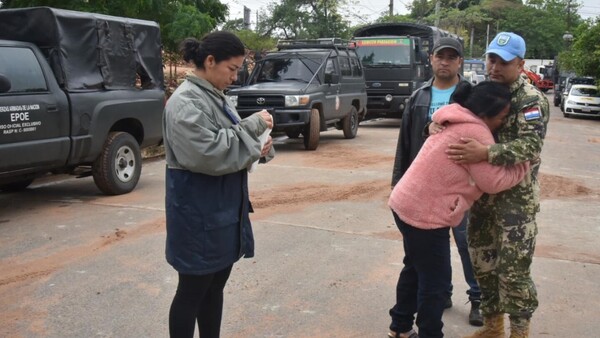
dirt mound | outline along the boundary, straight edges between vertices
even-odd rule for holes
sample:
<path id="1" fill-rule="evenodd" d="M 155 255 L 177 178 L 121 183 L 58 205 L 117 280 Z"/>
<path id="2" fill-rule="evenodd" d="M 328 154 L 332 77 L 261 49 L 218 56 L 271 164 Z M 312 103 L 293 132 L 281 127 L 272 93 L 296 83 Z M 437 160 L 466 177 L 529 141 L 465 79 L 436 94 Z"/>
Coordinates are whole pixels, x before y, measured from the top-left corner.
<path id="1" fill-rule="evenodd" d="M 548 199 L 568 197 L 574 197 L 592 194 L 593 190 L 577 182 L 577 181 L 560 176 L 548 174 L 540 173 L 538 177 L 540 182 L 541 195 L 541 199 Z"/>

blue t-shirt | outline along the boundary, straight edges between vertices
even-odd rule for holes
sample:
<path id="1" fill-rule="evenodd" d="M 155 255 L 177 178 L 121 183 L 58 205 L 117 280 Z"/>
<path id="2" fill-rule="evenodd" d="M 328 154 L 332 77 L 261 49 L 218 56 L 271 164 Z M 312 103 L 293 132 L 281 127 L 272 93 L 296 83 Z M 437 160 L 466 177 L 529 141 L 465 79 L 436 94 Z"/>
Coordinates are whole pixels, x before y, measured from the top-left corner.
<path id="1" fill-rule="evenodd" d="M 451 95 L 456 90 L 456 85 L 455 85 L 447 89 L 438 89 L 432 86 L 432 94 L 428 117 L 430 121 L 434 112 L 443 106 L 449 104 Z"/>

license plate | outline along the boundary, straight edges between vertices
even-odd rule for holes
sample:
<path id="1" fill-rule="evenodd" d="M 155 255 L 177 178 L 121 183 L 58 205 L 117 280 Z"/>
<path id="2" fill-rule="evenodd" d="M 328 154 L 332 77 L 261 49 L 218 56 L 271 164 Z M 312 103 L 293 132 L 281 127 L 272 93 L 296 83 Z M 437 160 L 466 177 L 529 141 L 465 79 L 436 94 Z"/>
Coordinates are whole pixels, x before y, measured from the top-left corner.
<path id="1" fill-rule="evenodd" d="M 591 112 L 591 108 L 585 107 L 583 107 L 582 110 L 584 112 Z"/>

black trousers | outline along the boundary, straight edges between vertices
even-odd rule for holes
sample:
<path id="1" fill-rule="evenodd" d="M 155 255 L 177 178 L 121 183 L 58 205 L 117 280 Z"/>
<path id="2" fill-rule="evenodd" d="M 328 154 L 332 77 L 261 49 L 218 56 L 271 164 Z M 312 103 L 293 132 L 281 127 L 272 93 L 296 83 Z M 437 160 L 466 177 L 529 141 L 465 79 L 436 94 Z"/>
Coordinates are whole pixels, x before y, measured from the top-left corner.
<path id="1" fill-rule="evenodd" d="M 197 275 L 179 274 L 179 281 L 176 293 L 172 302 L 169 315 L 169 332 L 171 338 L 193 338 L 196 321 L 198 325 L 201 338 L 219 338 L 223 305 L 223 290 L 232 270 L 232 265 L 222 270 L 211 274 L 203 275 Z"/>

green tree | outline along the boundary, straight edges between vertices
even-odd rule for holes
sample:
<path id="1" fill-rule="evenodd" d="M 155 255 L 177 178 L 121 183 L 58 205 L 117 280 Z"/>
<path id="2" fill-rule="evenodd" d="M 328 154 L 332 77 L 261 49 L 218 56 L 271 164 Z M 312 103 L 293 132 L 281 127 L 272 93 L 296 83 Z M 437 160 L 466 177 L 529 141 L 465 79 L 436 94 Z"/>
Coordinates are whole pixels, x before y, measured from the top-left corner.
<path id="1" fill-rule="evenodd" d="M 269 37 L 264 37 L 257 33 L 250 30 L 240 30 L 235 32 L 235 33 L 242 41 L 247 48 L 253 51 L 266 51 L 274 49 L 276 45 L 276 39 Z"/>
<path id="2" fill-rule="evenodd" d="M 339 5 L 345 4 L 345 0 L 284 0 L 280 2 L 271 2 L 268 6 L 268 10 L 271 14 L 263 15 L 266 19 L 260 21 L 258 26 L 259 32 L 264 35 L 273 35 L 288 39 L 300 39 L 330 37 L 349 37 L 350 33 L 347 23 L 338 12 Z"/>
<path id="3" fill-rule="evenodd" d="M 506 10 L 504 19 L 500 20 L 499 28 L 503 31 L 511 31 L 520 35 L 525 39 L 527 46 L 526 58 L 543 59 L 553 59 L 564 47 L 564 42 L 562 38 L 566 28 L 565 23 L 561 18 L 556 16 L 549 12 L 528 6 L 521 6 Z"/>
<path id="4" fill-rule="evenodd" d="M 592 76 L 599 80 L 600 78 L 600 21 L 596 20 L 595 22 L 589 21 L 583 23 L 576 28 L 574 35 L 574 42 L 570 51 L 566 51 L 560 55 L 561 65 L 562 69 L 573 69 L 579 76 Z"/>

